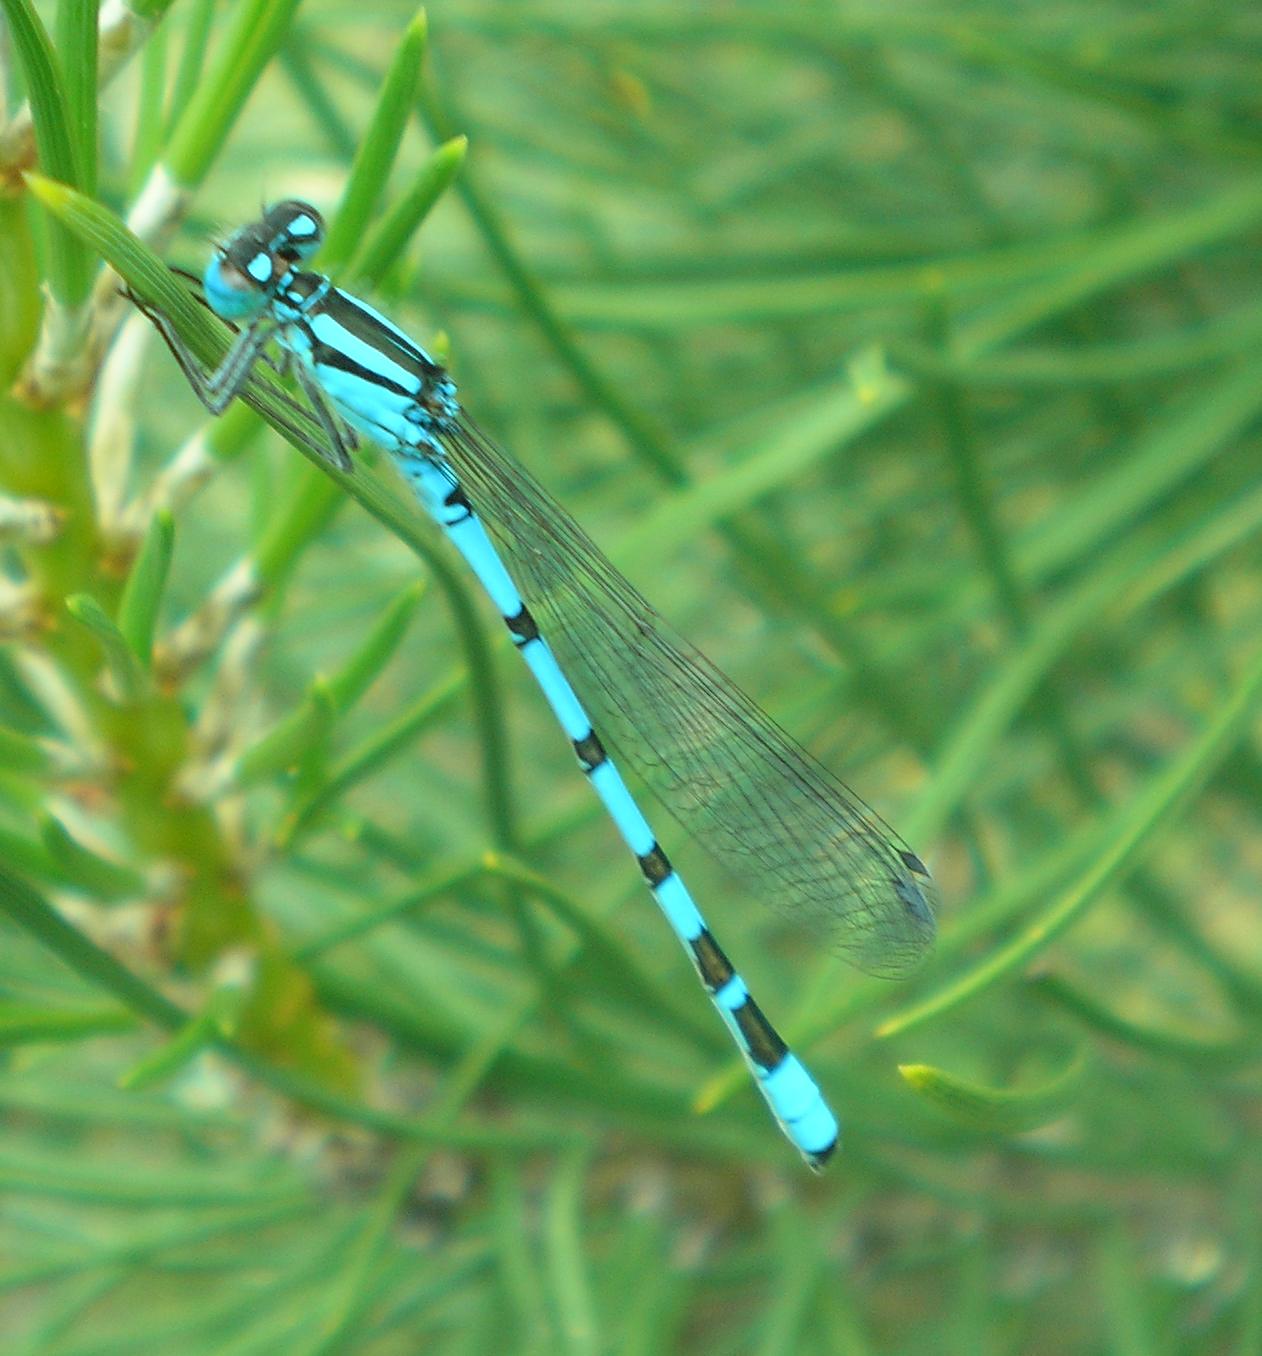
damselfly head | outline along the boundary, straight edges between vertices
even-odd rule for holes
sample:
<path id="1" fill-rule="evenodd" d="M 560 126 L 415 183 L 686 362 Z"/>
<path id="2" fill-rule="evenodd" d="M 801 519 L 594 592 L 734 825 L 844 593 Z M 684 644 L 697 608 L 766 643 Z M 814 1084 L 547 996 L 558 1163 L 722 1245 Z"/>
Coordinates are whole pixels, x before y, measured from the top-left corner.
<path id="1" fill-rule="evenodd" d="M 262 310 L 287 278 L 293 274 L 295 265 L 315 253 L 322 241 L 324 226 L 321 216 L 311 205 L 295 200 L 286 200 L 268 207 L 258 220 L 239 229 L 216 252 L 206 270 L 203 282 L 208 303 L 219 316 L 232 320 L 248 318 Z"/>

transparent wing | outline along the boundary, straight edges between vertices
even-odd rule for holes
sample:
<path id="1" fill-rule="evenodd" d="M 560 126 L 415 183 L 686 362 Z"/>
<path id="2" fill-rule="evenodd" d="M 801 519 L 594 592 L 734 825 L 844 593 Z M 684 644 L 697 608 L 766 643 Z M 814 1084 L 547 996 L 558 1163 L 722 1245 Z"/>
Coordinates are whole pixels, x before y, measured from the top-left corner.
<path id="1" fill-rule="evenodd" d="M 670 629 L 577 525 L 517 461 L 499 449 L 466 419 L 445 439 L 453 469 L 504 555 L 508 566 L 559 661 L 596 722 L 596 729 L 623 762 L 634 768 L 694 838 L 747 887 L 782 912 L 826 932 L 838 952 L 866 972 L 896 977 L 913 969 L 934 940 L 934 886 L 924 865 L 866 805 L 782 730 L 704 656 Z"/>

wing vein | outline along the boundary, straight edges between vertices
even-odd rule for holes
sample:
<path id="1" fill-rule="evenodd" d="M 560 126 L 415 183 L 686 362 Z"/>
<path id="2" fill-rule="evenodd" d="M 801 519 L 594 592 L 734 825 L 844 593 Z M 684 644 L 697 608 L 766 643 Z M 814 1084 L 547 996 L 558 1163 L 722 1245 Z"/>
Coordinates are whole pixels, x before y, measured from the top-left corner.
<path id="1" fill-rule="evenodd" d="M 743 882 L 785 915 L 826 931 L 838 952 L 867 972 L 895 976 L 912 970 L 934 940 L 933 885 L 921 862 L 867 805 L 791 738 L 705 656 L 677 635 L 522 466 L 464 418 L 444 440 L 454 470 L 507 560 L 510 571 L 581 699 L 589 706 L 602 739 L 637 773 L 695 839 Z"/>

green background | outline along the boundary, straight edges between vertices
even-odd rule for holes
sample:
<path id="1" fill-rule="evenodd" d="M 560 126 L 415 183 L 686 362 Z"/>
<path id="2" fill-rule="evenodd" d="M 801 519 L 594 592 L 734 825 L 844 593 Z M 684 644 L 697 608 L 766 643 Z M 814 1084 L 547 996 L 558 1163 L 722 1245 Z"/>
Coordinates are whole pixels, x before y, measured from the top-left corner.
<path id="1" fill-rule="evenodd" d="M 803 1353 L 1255 1353 L 1262 1349 L 1260 812 L 1262 286 L 1262 20 L 1252 6 L 1220 4 L 434 3 L 425 26 L 405 4 L 143 3 L 128 63 L 92 62 L 93 5 L 3 2 L 8 101 L 0 157 L 0 1118 L 0 1348 L 6 1353 Z M 780 1138 L 491 612 L 370 448 L 340 486 L 240 407 L 211 426 L 153 331 L 92 282 L 103 254 L 146 296 L 145 256 L 117 224 L 156 183 L 176 187 L 152 249 L 199 273 L 212 243 L 278 197 L 310 198 L 336 224 L 320 262 L 448 361 L 467 407 L 579 520 L 658 608 L 890 821 L 934 869 L 942 894 L 937 952 L 903 985 L 858 976 L 654 818 L 727 949 L 844 1116 L 843 1151 L 815 1178 Z M 37 201 L 20 176 L 31 168 L 82 193 Z"/>

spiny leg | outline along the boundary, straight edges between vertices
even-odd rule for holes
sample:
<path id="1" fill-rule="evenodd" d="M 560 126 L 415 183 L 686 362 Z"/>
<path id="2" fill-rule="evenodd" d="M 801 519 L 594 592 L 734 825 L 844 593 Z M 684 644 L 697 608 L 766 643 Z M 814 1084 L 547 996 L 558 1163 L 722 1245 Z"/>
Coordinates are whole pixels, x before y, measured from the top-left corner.
<path id="1" fill-rule="evenodd" d="M 312 410 L 319 422 L 328 440 L 328 447 L 319 449 L 325 460 L 346 474 L 351 474 L 354 470 L 351 452 L 359 444 L 353 429 L 339 421 L 329 408 L 319 384 L 300 361 L 285 366 L 291 366 Z"/>
<path id="2" fill-rule="evenodd" d="M 270 336 L 271 327 L 264 327 L 258 322 L 237 334 L 224 360 L 214 372 L 208 372 L 187 346 L 165 313 L 130 293 L 128 294 L 141 312 L 154 324 L 198 398 L 212 415 L 219 416 L 241 392 L 256 361 L 263 357 L 261 350 Z"/>
<path id="3" fill-rule="evenodd" d="M 349 474 L 354 469 L 350 454 L 359 444 L 353 429 L 339 426 L 324 400 L 313 392 L 299 367 L 299 378 L 309 402 L 305 407 L 282 393 L 275 393 L 292 417 L 274 414 L 277 423 L 294 439 L 308 447 L 328 463 Z M 222 393 L 212 390 L 216 373 L 208 373 L 184 342 L 166 315 L 127 289 L 125 294 L 156 328 L 197 397 L 212 414 L 219 415 L 234 396 L 240 395 L 251 369 L 247 368 L 242 375 L 233 394 L 220 405 Z M 301 422 L 308 415 L 315 419 L 328 440 L 327 446 L 313 438 L 310 429 Z M 278 372 L 282 370 L 263 353 L 260 344 L 255 347 L 254 361 L 263 363 Z M 234 346 L 239 347 L 242 335 Z"/>

